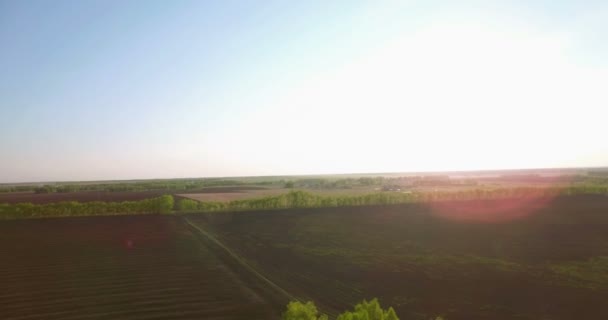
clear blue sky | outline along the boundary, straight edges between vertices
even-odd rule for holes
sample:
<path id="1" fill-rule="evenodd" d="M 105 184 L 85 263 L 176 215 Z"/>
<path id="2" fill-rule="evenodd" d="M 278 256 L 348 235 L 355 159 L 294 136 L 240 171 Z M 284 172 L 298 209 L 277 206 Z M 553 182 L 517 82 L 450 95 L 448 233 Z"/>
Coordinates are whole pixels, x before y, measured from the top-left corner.
<path id="1" fill-rule="evenodd" d="M 608 165 L 605 123 L 608 116 L 608 7 L 600 1 L 466 1 L 455 4 L 450 1 L 0 1 L 0 182 L 153 178 L 437 170 L 455 170 Z"/>

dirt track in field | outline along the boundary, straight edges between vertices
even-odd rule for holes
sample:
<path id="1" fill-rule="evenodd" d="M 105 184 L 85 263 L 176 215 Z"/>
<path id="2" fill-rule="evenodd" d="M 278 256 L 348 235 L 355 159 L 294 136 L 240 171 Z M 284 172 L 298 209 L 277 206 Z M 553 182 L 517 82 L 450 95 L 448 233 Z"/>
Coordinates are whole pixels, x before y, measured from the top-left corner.
<path id="1" fill-rule="evenodd" d="M 0 318 L 5 319 L 237 319 L 277 319 L 284 305 L 270 300 L 256 284 L 227 263 L 221 252 L 208 246 L 178 217 L 156 216 L 123 216 L 119 217 L 97 217 L 9 221 L 0 223 L 0 254 L 3 258 L 0 264 Z"/>

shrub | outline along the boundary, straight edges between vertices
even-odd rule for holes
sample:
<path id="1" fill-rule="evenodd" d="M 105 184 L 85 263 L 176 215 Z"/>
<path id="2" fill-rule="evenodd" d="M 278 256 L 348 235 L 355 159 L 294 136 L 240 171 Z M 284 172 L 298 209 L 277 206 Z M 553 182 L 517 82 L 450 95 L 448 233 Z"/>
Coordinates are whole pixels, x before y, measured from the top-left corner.
<path id="1" fill-rule="evenodd" d="M 365 300 L 355 306 L 354 311 L 347 311 L 341 314 L 337 318 L 337 320 L 399 320 L 393 308 L 391 307 L 387 310 L 383 310 L 380 305 L 377 299 L 374 298 L 369 302 Z"/>
<path id="2" fill-rule="evenodd" d="M 29 203 L 5 204 L 0 204 L 0 219 L 14 219 L 44 217 L 78 216 L 101 215 L 134 214 L 159 214 L 170 213 L 173 209 L 174 201 L 172 196 L 165 195 L 160 197 L 136 201 L 112 202 L 103 202 L 99 201 L 82 203 L 73 201 L 37 205 Z"/>
<path id="3" fill-rule="evenodd" d="M 365 300 L 354 307 L 354 311 L 347 311 L 337 316 L 337 320 L 399 320 L 393 308 L 391 307 L 387 310 L 382 309 L 377 299 L 373 299 L 369 302 Z M 304 304 L 304 303 L 293 301 L 288 304 L 286 312 L 282 315 L 284 320 L 326 320 L 329 318 L 325 315 L 319 315 L 319 312 L 313 302 L 310 301 Z"/>
<path id="4" fill-rule="evenodd" d="M 302 303 L 297 301 L 292 301 L 287 305 L 287 309 L 283 315 L 283 320 L 326 320 L 329 318 L 325 315 L 320 315 L 314 303 L 310 301 L 306 303 Z"/>
<path id="5" fill-rule="evenodd" d="M 194 211 L 198 210 L 199 204 L 199 202 L 194 200 L 188 199 L 182 199 L 177 202 L 177 210 L 180 211 Z"/>

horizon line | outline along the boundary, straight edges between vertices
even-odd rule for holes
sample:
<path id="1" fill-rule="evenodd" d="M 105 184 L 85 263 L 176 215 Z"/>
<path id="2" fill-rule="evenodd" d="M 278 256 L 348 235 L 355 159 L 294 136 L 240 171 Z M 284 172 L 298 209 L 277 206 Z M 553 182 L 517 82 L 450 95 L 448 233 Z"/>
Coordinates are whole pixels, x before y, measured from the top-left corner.
<path id="1" fill-rule="evenodd" d="M 410 171 L 376 172 L 331 173 L 302 174 L 278 175 L 255 175 L 233 176 L 214 176 L 192 177 L 156 178 L 137 178 L 121 179 L 63 180 L 49 180 L 16 182 L 0 182 L 0 186 L 13 185 L 51 184 L 60 184 L 65 183 L 69 184 L 80 183 L 94 183 L 129 182 L 173 180 L 181 180 L 194 179 L 198 180 L 209 179 L 234 179 L 245 178 L 249 179 L 254 178 L 308 177 L 329 176 L 358 176 L 356 175 L 369 176 L 398 175 L 400 174 L 405 175 L 428 174 L 426 175 L 446 174 L 483 173 L 529 171 L 541 171 L 560 170 L 564 171 L 587 170 L 599 169 L 604 170 L 608 170 L 608 166 L 602 166 L 580 167 L 573 166 L 571 167 L 543 167 L 488 169 L 464 170 L 448 170 L 442 171 L 432 170 Z"/>

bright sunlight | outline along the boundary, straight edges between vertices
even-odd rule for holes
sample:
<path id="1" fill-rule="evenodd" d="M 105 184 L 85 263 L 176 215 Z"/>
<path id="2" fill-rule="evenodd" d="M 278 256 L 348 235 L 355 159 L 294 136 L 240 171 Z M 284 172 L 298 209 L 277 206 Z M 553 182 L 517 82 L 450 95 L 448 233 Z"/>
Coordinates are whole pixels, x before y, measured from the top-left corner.
<path id="1" fill-rule="evenodd" d="M 458 20 L 429 25 L 414 32 L 404 32 L 401 36 L 345 65 L 334 68 L 310 78 L 271 103 L 265 110 L 236 129 L 235 135 L 247 141 L 244 148 L 233 153 L 261 163 L 273 162 L 273 169 L 308 173 L 351 172 L 385 172 L 404 170 L 458 170 L 569 166 L 579 162 L 601 164 L 604 160 L 597 148 L 604 144 L 602 135 L 603 119 L 594 115 L 608 103 L 603 84 L 608 75 L 607 69 L 589 68 L 574 61 L 569 34 L 534 32 L 532 27 L 500 22 Z M 287 163 L 281 158 L 275 160 L 265 157 L 277 144 L 291 157 L 306 160 L 304 164 Z M 287 118 L 298 110 L 303 110 L 288 121 L 273 123 L 278 114 Z M 316 150 L 327 157 L 318 157 L 310 149 Z M 256 141 L 274 141 L 262 146 Z M 327 156 L 335 161 L 328 163 Z"/>

